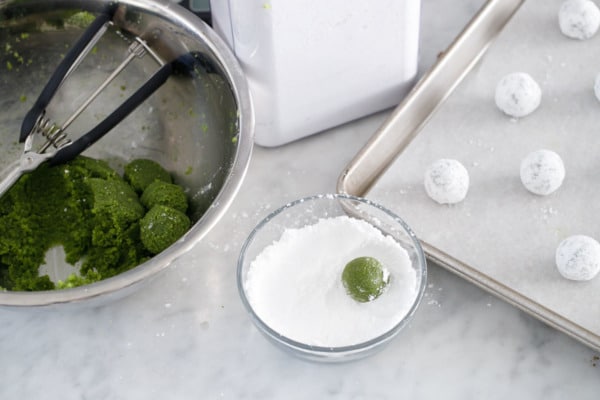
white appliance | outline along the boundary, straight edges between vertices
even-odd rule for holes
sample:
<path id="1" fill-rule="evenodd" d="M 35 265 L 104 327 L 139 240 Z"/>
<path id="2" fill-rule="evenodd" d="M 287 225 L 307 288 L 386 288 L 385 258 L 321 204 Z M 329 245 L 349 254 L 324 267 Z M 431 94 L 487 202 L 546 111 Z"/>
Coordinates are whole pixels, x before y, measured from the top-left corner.
<path id="1" fill-rule="evenodd" d="M 417 73 L 418 46 L 420 17 L 420 0 L 210 0 L 211 14 L 213 29 L 225 39 L 239 60 L 248 79 L 256 113 L 256 143 L 263 146 L 277 146 L 327 129 L 398 104 L 412 85 Z"/>

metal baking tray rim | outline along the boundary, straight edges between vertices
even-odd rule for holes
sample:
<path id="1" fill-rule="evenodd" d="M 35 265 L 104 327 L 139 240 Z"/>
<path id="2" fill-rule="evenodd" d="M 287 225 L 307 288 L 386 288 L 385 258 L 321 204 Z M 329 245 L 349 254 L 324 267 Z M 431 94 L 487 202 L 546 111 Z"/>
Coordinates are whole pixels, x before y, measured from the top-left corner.
<path id="1" fill-rule="evenodd" d="M 362 148 L 340 173 L 337 184 L 337 192 L 358 196 L 366 196 L 378 180 L 393 162 L 403 152 L 438 109 L 483 55 L 525 0 L 488 0 L 446 50 L 440 54 L 435 64 L 419 81 L 413 89 L 388 117 Z M 600 336 L 567 319 L 516 291 L 429 244 L 421 241 L 423 249 L 428 259 L 512 305 L 597 351 L 600 351 Z"/>

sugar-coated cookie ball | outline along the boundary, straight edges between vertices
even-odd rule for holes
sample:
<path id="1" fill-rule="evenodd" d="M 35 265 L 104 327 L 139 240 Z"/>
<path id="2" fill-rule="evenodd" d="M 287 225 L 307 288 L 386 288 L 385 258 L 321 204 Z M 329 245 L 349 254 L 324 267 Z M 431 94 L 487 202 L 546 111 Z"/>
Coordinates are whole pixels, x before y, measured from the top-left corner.
<path id="1" fill-rule="evenodd" d="M 515 72 L 505 76 L 497 83 L 495 94 L 495 102 L 498 108 L 506 114 L 516 118 L 523 117 L 530 114 L 537 109 L 541 101 L 542 92 L 540 87 L 534 79 L 529 74 L 522 72 Z"/>
<path id="2" fill-rule="evenodd" d="M 427 168 L 424 178 L 424 183 L 425 189 L 429 197 L 440 204 L 452 204 L 460 202 L 465 198 L 469 188 L 469 175 L 467 170 L 459 161 L 451 159 L 441 159 L 436 161 Z"/>
<path id="3" fill-rule="evenodd" d="M 553 151 L 541 149 L 530 153 L 522 160 L 520 167 L 520 174 L 521 180 L 526 189 L 535 194 L 540 195 L 547 195 L 553 193 L 561 186 L 565 176 L 565 170 L 563 162 L 560 156 Z"/>
<path id="4" fill-rule="evenodd" d="M 559 26 L 562 33 L 569 38 L 584 40 L 593 36 L 597 31 L 600 25 L 600 10 L 592 0 L 568 0 L 563 2 L 559 10 L 558 19 L 559 17 Z"/>
<path id="5" fill-rule="evenodd" d="M 575 235 L 567 238 L 562 241 L 557 248 L 555 257 L 558 270 L 563 277 L 571 280 L 584 281 L 594 278 L 600 270 L 600 243 L 590 237 L 583 235 Z"/>

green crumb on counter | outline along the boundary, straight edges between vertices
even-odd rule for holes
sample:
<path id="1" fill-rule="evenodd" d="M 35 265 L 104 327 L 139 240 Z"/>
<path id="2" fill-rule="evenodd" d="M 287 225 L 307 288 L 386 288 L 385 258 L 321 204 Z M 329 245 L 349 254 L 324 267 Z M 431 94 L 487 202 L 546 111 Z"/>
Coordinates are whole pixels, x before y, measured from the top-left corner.
<path id="1" fill-rule="evenodd" d="M 167 206 L 160 205 L 156 205 L 143 217 L 140 223 L 141 233 L 141 240 L 147 250 L 154 254 L 158 254 L 179 239 L 189 228 L 191 224 L 189 219 L 186 214 Z"/>
<path id="2" fill-rule="evenodd" d="M 132 186 L 136 192 L 141 193 L 146 189 L 146 187 L 156 180 L 160 180 L 168 183 L 172 183 L 172 179 L 170 173 L 163 168 L 160 164 L 152 160 L 146 159 L 136 159 L 125 166 L 124 179 Z"/>
<path id="3" fill-rule="evenodd" d="M 178 185 L 157 180 L 152 183 L 145 189 L 140 198 L 141 203 L 147 209 L 151 209 L 156 205 L 164 205 L 175 209 L 184 213 L 187 211 L 188 205 L 187 198 L 182 187 Z"/>
<path id="4" fill-rule="evenodd" d="M 27 97 L 26 95 L 22 95 L 19 97 L 19 101 L 23 103 L 27 101 Z"/>
<path id="5" fill-rule="evenodd" d="M 374 300 L 382 294 L 389 281 L 389 275 L 378 260 L 372 257 L 359 257 L 350 261 L 345 267 L 342 274 L 342 281 L 345 288 L 350 297 L 359 302 L 368 302 Z"/>
<path id="6" fill-rule="evenodd" d="M 186 214 L 169 207 L 166 221 L 146 210 L 135 189 L 105 161 L 80 156 L 69 162 L 52 168 L 44 163 L 34 171 L 23 176 L 0 200 L 0 286 L 6 290 L 25 291 L 60 289 L 84 285 L 119 274 L 142 263 L 151 257 L 160 245 L 161 251 L 185 233 L 191 224 Z M 48 250 L 56 246 L 63 246 L 65 253 L 65 261 L 70 264 L 81 263 L 79 275 L 74 275 L 54 284 L 47 275 L 40 276 L 39 271 Z M 146 247 L 142 239 L 142 221 L 146 222 L 144 229 L 148 231 L 148 221 L 158 227 L 149 235 L 150 248 Z M 174 202 L 182 207 L 180 199 Z M 168 198 L 179 195 L 162 195 Z M 136 159 L 129 164 L 136 165 Z M 177 191 L 169 186 L 171 192 Z M 161 195 L 156 194 L 160 201 Z"/>

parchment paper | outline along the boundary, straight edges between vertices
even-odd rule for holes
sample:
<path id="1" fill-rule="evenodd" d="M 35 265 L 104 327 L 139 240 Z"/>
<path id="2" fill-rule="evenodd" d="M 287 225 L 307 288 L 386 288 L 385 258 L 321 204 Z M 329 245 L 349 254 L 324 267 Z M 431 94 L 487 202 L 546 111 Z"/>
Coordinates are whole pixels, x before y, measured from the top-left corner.
<path id="1" fill-rule="evenodd" d="M 569 281 L 559 274 L 554 261 L 556 247 L 562 239 L 575 234 L 586 234 L 600 241 L 600 104 L 593 92 L 594 79 L 600 71 L 600 33 L 585 41 L 569 39 L 560 32 L 557 18 L 561 0 L 529 0 L 523 5 L 485 55 L 373 188 L 368 196 L 396 211 L 415 231 L 419 238 L 533 301 L 600 337 L 600 275 L 588 282 Z M 423 185 L 423 174 L 428 165 L 439 158 L 453 158 L 462 162 L 469 171 L 471 183 L 465 202 L 450 206 L 437 204 L 426 195 Z M 518 71 L 527 72 L 540 84 L 543 93 L 541 105 L 532 115 L 516 120 L 504 115 L 494 104 L 495 85 L 506 74 Z M 520 162 L 529 152 L 544 148 L 557 152 L 565 162 L 566 176 L 562 188 L 547 197 L 534 195 L 524 188 L 519 177 Z"/>

